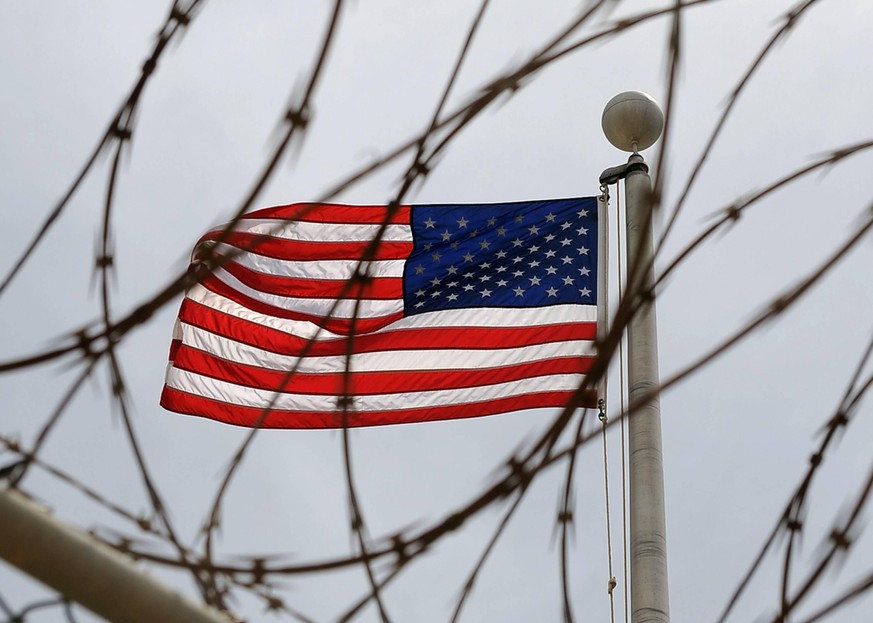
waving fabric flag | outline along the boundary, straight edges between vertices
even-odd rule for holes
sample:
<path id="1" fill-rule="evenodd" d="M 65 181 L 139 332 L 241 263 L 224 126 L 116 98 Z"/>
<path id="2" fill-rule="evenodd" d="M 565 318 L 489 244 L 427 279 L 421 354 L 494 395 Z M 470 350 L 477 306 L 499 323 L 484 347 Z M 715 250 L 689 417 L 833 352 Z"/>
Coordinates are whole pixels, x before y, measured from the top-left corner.
<path id="1" fill-rule="evenodd" d="M 230 259 L 187 291 L 176 323 L 161 404 L 167 409 L 239 425 L 272 428 L 335 428 L 473 417 L 539 407 L 561 407 L 568 402 L 593 362 L 597 315 L 597 201 L 594 197 L 513 203 L 403 206 L 392 211 L 385 206 L 297 204 L 248 213 L 227 235 L 219 228 L 204 236 L 193 259 L 198 262 L 207 244 L 211 253 Z M 578 406 L 594 406 L 593 391 Z"/>

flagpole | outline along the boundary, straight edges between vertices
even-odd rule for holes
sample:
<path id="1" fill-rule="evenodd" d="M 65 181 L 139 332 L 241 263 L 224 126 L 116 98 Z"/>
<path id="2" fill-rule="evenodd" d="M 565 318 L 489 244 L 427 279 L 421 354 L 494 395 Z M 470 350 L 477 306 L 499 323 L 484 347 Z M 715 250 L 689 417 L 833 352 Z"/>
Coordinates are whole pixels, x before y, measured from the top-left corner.
<path id="1" fill-rule="evenodd" d="M 641 92 L 624 92 L 609 101 L 604 109 L 602 124 L 605 135 L 614 146 L 631 153 L 627 164 L 607 170 L 601 177 L 601 183 L 615 183 L 620 179 L 625 179 L 626 217 L 626 250 L 629 288 L 642 295 L 639 308 L 627 325 L 629 403 L 633 411 L 628 420 L 629 442 L 630 576 L 631 623 L 669 623 L 669 605 L 664 482 L 660 408 L 656 314 L 654 296 L 652 188 L 647 165 L 639 152 L 657 142 L 663 128 L 663 113 L 652 98 Z"/>

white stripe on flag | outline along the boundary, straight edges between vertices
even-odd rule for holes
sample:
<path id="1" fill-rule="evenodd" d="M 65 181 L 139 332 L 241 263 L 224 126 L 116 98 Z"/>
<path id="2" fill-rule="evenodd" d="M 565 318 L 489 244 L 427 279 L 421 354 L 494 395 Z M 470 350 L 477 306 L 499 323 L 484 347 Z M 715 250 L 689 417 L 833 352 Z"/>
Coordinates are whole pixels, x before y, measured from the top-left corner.
<path id="1" fill-rule="evenodd" d="M 489 369 L 552 359 L 595 355 L 593 341 L 580 340 L 543 344 L 514 348 L 473 350 L 465 349 L 404 350 L 358 353 L 351 357 L 351 370 L 355 372 L 423 370 L 443 371 Z M 278 354 L 241 343 L 183 323 L 182 332 L 185 344 L 228 361 L 286 373 L 294 369 L 300 373 L 343 373 L 346 369 L 346 357 L 342 355 L 313 357 L 298 357 Z"/>
<path id="2" fill-rule="evenodd" d="M 346 319 L 356 317 L 361 318 L 374 319 L 402 312 L 404 307 L 402 299 L 376 300 L 363 299 L 359 301 L 353 299 L 328 299 L 289 297 L 273 294 L 254 289 L 243 283 L 224 269 L 218 268 L 214 270 L 213 275 L 234 290 L 259 301 L 282 309 L 298 312 L 320 317 L 328 317 L 340 319 Z"/>
<path id="3" fill-rule="evenodd" d="M 540 308 L 494 308 L 454 309 L 424 313 L 403 318 L 388 326 L 393 330 L 435 327 L 486 328 L 546 326 L 556 324 L 596 322 L 596 309 L 594 305 L 566 304 Z M 341 335 L 322 330 L 309 322 L 284 319 L 259 313 L 238 304 L 198 284 L 189 289 L 187 298 L 220 312 L 307 339 L 325 340 L 343 338 Z"/>
<path id="4" fill-rule="evenodd" d="M 585 376 L 581 374 L 560 374 L 489 385 L 481 385 L 470 388 L 360 396 L 353 396 L 353 410 L 358 411 L 399 411 L 450 404 L 455 406 L 485 402 L 509 396 L 559 391 L 576 391 Z M 319 413 L 338 411 L 338 397 L 332 396 L 277 393 L 225 382 L 174 368 L 167 373 L 166 385 L 179 391 L 231 404 L 261 409 L 271 405 L 273 409 Z"/>
<path id="5" fill-rule="evenodd" d="M 313 323 L 308 321 L 285 319 L 252 310 L 210 290 L 199 283 L 192 286 L 186 294 L 186 298 L 229 316 L 238 318 L 294 336 L 309 340 L 329 340 L 344 339 L 344 336 L 322 329 Z"/>
<path id="6" fill-rule="evenodd" d="M 232 257 L 234 262 L 252 270 L 271 276 L 290 277 L 305 279 L 348 279 L 354 274 L 361 262 L 356 260 L 343 260 L 293 261 L 277 259 L 260 255 L 255 252 L 240 253 L 239 249 L 224 242 L 215 246 L 216 253 Z M 362 270 L 363 274 L 376 278 L 381 277 L 402 277 L 405 260 L 382 260 L 378 261 L 364 262 L 366 271 Z"/>
<path id="7" fill-rule="evenodd" d="M 233 231 L 293 240 L 317 242 L 370 241 L 376 238 L 381 228 L 379 224 L 345 224 L 293 221 L 288 222 L 272 219 L 242 219 Z M 412 241 L 411 225 L 386 225 L 380 239 L 384 241 Z"/>

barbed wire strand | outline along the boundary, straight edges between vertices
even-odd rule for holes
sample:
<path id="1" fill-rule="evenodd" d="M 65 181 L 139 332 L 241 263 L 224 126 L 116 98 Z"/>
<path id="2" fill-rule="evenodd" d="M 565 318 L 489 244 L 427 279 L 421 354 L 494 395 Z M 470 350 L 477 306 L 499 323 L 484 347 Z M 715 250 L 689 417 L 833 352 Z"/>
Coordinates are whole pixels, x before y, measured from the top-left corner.
<path id="1" fill-rule="evenodd" d="M 802 530 L 802 515 L 814 478 L 822 466 L 828 450 L 837 438 L 837 433 L 847 429 L 852 420 L 851 415 L 863 396 L 869 389 L 870 379 L 862 386 L 858 387 L 860 376 L 873 357 L 873 330 L 871 330 L 871 338 L 854 371 L 838 407 L 825 424 L 825 435 L 810 459 L 808 467 L 800 482 L 790 497 L 788 502 L 774 526 L 764 542 L 750 567 L 737 586 L 719 618 L 719 623 L 724 623 L 755 575 L 769 550 L 774 544 L 779 534 L 785 530 L 790 534 Z"/>
<path id="2" fill-rule="evenodd" d="M 501 95 L 511 97 L 525 86 L 523 79 L 538 73 L 548 65 L 606 37 L 614 36 L 668 14 L 674 9 L 663 9 L 643 13 L 632 18 L 626 18 L 571 46 L 554 52 L 549 52 L 525 63 L 521 69 L 510 72 L 490 82 L 480 90 L 481 94 L 472 101 L 460 106 L 457 110 L 443 118 L 430 134 L 440 131 L 454 123 L 468 123 Z M 75 342 L 9 361 L 0 363 L 0 373 L 21 369 L 42 364 L 86 348 L 92 348 L 95 343 L 108 338 L 118 339 L 132 329 L 149 320 L 156 311 L 171 301 L 196 280 L 187 271 L 177 275 L 164 287 L 116 323 L 106 332 L 91 334 L 84 328 L 68 334 L 76 337 Z M 409 150 L 417 147 L 421 139 L 421 134 L 407 141 L 373 164 L 365 166 L 332 187 L 316 203 L 327 201 L 360 180 L 386 166 Z M 266 182 L 279 157 L 279 150 L 288 144 L 284 140 L 271 157 L 249 197 L 256 195 Z M 698 6 L 720 0 L 689 0 L 682 7 Z M 250 207 L 244 203 L 238 211 L 239 216 Z M 228 231 L 237 223 L 238 217 L 228 224 Z M 459 129 L 455 127 L 451 130 L 455 135 Z"/>
<path id="3" fill-rule="evenodd" d="M 780 18 L 784 24 L 773 33 L 731 91 L 723 111 L 713 127 L 705 145 L 693 166 L 675 203 L 672 208 L 669 218 L 657 242 L 655 256 L 657 257 L 672 230 L 693 187 L 710 156 L 720 135 L 746 87 L 751 83 L 754 76 L 764 63 L 768 56 L 776 49 L 778 44 L 786 41 L 805 12 L 820 0 L 802 0 Z"/>
<path id="4" fill-rule="evenodd" d="M 161 27 L 152 52 L 143 64 L 139 78 L 119 109 L 71 185 L 49 214 L 34 237 L 0 284 L 0 297 L 18 274 L 67 206 L 96 163 L 101 153 L 114 141 L 121 143 L 132 140 L 133 128 L 121 123 L 123 119 L 132 117 L 150 80 L 153 76 L 160 60 L 171 42 L 190 25 L 202 5 L 202 0 L 190 0 L 187 4 L 179 0 L 175 0 L 164 23 Z"/>
<path id="5" fill-rule="evenodd" d="M 393 542 L 378 543 L 372 551 L 365 546 L 363 532 L 359 532 L 361 555 L 284 567 L 256 564 L 257 558 L 239 566 L 219 565 L 214 558 L 211 536 L 217 526 L 217 519 L 206 531 L 205 553 L 202 559 L 190 558 L 163 516 L 166 509 L 151 480 L 132 427 L 125 381 L 115 347 L 135 327 L 147 322 L 155 312 L 195 281 L 194 276 L 184 273 L 117 322 L 111 318 L 109 287 L 114 268 L 111 223 L 112 203 L 122 151 L 132 138 L 133 118 L 143 90 L 169 40 L 189 23 L 200 3 L 195 0 L 184 9 L 176 2 L 135 87 L 79 175 L 0 286 L 0 295 L 39 245 L 45 234 L 59 216 L 106 147 L 114 144 L 115 151 L 108 181 L 99 252 L 96 261 L 101 280 L 102 328 L 87 327 L 74 333 L 69 343 L 0 365 L 0 372 L 22 369 L 78 352 L 87 362 L 87 373 L 79 376 L 43 427 L 32 450 L 24 454 L 25 464 L 41 464 L 35 455 L 85 378 L 93 373 L 96 362 L 106 354 L 114 402 L 121 413 L 130 445 L 154 510 L 167 532 L 155 531 L 155 535 L 171 544 L 177 552 L 176 559 L 128 547 L 131 554 L 141 559 L 191 570 L 193 575 L 208 574 L 213 589 L 222 599 L 227 587 L 216 585 L 218 575 L 234 580 L 247 574 L 254 577 L 320 572 L 360 564 L 369 567 L 371 561 L 400 553 L 394 570 L 380 582 L 371 574 L 371 594 L 363 603 L 374 597 L 379 603 L 379 590 L 413 559 L 431 547 L 440 538 L 462 527 L 467 520 L 498 501 L 514 500 L 503 520 L 508 521 L 529 485 L 540 472 L 563 459 L 574 460 L 576 450 L 595 437 L 589 435 L 580 439 L 578 433 L 568 449 L 555 449 L 560 436 L 572 420 L 576 404 L 571 401 L 540 439 L 525 453 L 508 461 L 509 473 L 467 504 L 429 527 L 407 535 L 399 533 L 392 538 Z M 618 21 L 592 36 L 560 48 L 584 20 L 572 22 L 519 69 L 508 72 L 488 84 L 477 97 L 438 121 L 459 68 L 458 64 L 428 129 L 410 142 L 395 149 L 376 163 L 362 168 L 332 189 L 337 192 L 377 170 L 411 149 L 416 149 L 416 155 L 398 197 L 403 197 L 412 185 L 429 171 L 447 145 L 484 110 L 504 95 L 510 97 L 526 84 L 525 80 L 560 58 L 604 37 L 617 35 L 634 26 L 664 15 L 673 15 L 670 37 L 666 117 L 669 130 L 673 108 L 671 104 L 680 60 L 680 13 L 688 8 L 716 0 L 698 0 L 694 2 L 676 2 L 670 7 Z M 707 354 L 697 359 L 663 383 L 660 389 L 665 390 L 710 364 L 765 323 L 779 317 L 815 285 L 866 236 L 871 226 L 871 218 L 860 220 L 853 234 L 799 284 L 774 300 L 759 316 Z M 734 222 L 742 210 L 775 191 L 822 167 L 835 165 L 847 157 L 869 149 L 871 142 L 846 146 L 810 166 L 800 169 L 776 182 L 745 201 L 726 209 L 717 224 L 709 228 L 676 257 L 659 279 L 658 286 L 663 286 L 667 274 L 687 261 L 697 249 L 725 226 Z M 304 131 L 310 116 L 310 101 L 327 56 L 326 44 L 317 59 L 301 104 L 289 108 L 286 117 L 288 127 L 278 147 L 238 210 L 237 215 L 225 231 L 230 231 L 235 221 L 253 205 L 297 131 Z M 825 571 L 851 543 L 849 533 L 857 527 L 857 519 L 870 494 L 873 473 L 857 495 L 853 509 L 831 534 L 831 546 L 789 602 L 783 599 L 781 617 L 787 617 L 819 582 Z M 776 32 L 736 89 L 712 136 L 716 137 L 740 92 L 778 39 L 782 39 L 805 10 L 814 4 L 814 0 L 796 4 L 780 31 Z M 648 293 L 635 294 L 629 277 L 628 305 L 615 314 L 624 326 Z M 654 201 L 658 204 L 666 169 L 668 134 L 666 130 L 657 161 L 661 164 L 655 183 Z M 612 335 L 605 338 L 605 360 L 592 374 L 591 383 L 605 373 L 605 367 L 619 341 Z M 503 530 L 503 522 L 495 532 L 472 575 L 474 579 Z M 862 581 L 844 593 L 845 601 L 865 592 L 870 586 Z M 444 131 L 441 141 L 427 153 L 424 148 L 427 140 Z M 870 379 L 853 396 L 852 405 L 856 405 L 870 384 Z M 667 232 L 671 228 L 684 199 L 684 194 L 668 221 Z M 55 605 L 63 605 L 68 620 L 73 620 L 68 601 L 55 600 Z M 352 470 L 348 443 L 343 446 L 350 477 Z M 336 24 L 340 1 L 335 4 L 329 32 Z M 263 590 L 258 595 L 268 603 L 276 598 Z M 702 159 L 706 159 L 716 140 L 712 137 Z M 348 489 L 354 494 L 354 480 L 348 477 Z M 690 188 L 697 174 L 695 169 L 686 186 Z M 467 593 L 465 589 L 457 608 L 458 614 Z M 292 609 L 282 606 L 275 609 L 291 613 Z M 576 393 L 578 397 L 586 386 L 584 382 Z M 836 601 L 830 608 L 836 608 L 843 601 Z M 636 405 L 629 405 L 628 412 L 632 413 Z M 591 4 L 597 7 L 608 3 L 600 2 Z M 786 557 L 786 568 L 792 558 Z M 291 614 L 302 620 L 306 617 Z"/>
<path id="6" fill-rule="evenodd" d="M 288 126 L 280 143 L 273 153 L 269 161 L 235 215 L 224 231 L 229 233 L 243 215 L 252 205 L 275 170 L 278 163 L 294 136 L 297 130 L 305 131 L 310 116 L 308 112 L 319 80 L 326 63 L 339 23 L 343 0 L 335 0 L 321 44 L 299 107 L 287 109 L 286 120 Z M 205 554 L 209 561 L 212 557 L 213 533 L 221 500 L 229 482 L 231 473 L 235 470 L 233 462 L 216 496 L 206 531 Z M 245 450 L 254 438 L 258 425 L 238 453 L 239 458 L 236 463 L 240 463 Z M 267 416 L 265 412 L 261 419 Z"/>

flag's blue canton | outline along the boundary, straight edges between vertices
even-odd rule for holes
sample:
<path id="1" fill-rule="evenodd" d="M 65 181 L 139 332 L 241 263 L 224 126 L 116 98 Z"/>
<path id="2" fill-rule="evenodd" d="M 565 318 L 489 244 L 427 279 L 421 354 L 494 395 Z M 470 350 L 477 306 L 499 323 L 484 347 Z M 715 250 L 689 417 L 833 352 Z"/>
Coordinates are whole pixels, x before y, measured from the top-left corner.
<path id="1" fill-rule="evenodd" d="M 413 250 L 406 263 L 404 271 L 405 314 L 470 307 L 528 307 L 570 303 L 595 304 L 597 293 L 597 198 L 583 198 L 498 204 L 436 205 L 412 206 Z"/>

